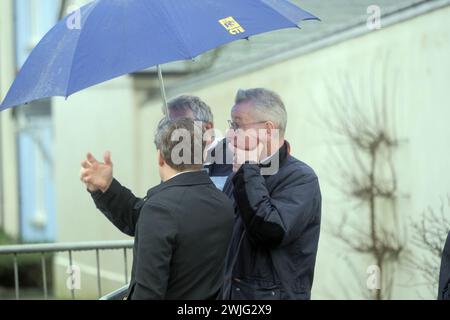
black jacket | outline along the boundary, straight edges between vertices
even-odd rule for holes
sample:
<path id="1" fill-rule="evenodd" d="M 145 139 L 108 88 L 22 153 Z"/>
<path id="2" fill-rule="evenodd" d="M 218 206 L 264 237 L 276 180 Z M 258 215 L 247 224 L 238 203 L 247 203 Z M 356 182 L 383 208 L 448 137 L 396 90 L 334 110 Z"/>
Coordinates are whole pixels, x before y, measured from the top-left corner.
<path id="1" fill-rule="evenodd" d="M 449 233 L 443 250 L 440 271 L 438 297 L 439 300 L 450 300 L 450 233 Z"/>
<path id="2" fill-rule="evenodd" d="M 129 292 L 129 299 L 210 299 L 216 297 L 223 280 L 223 263 L 231 235 L 233 222 L 233 207 L 231 201 L 213 185 L 205 171 L 181 174 L 150 190 L 144 199 L 137 198 L 127 189 L 114 180 L 109 190 L 105 193 L 97 192 L 92 195 L 97 206 L 115 226 L 123 232 L 135 238 L 132 277 Z"/>
<path id="3" fill-rule="evenodd" d="M 245 164 L 235 175 L 230 177 L 224 191 L 235 200 L 235 209 L 237 214 L 230 246 L 226 261 L 225 280 L 221 298 L 234 300 L 247 299 L 310 299 L 310 293 L 313 281 L 314 270 L 319 238 L 321 217 L 321 194 L 317 176 L 309 166 L 289 155 L 289 146 L 287 142 L 279 151 L 280 167 L 276 175 L 262 176 L 260 166 L 253 164 Z"/>

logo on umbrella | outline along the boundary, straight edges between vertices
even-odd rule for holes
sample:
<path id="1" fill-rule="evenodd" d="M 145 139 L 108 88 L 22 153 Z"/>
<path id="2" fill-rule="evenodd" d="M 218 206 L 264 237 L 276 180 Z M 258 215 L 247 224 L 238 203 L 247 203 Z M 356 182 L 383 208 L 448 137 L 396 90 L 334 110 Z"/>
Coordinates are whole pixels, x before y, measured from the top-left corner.
<path id="1" fill-rule="evenodd" d="M 245 31 L 245 30 L 233 17 L 229 17 L 224 19 L 219 20 L 219 22 L 231 35 L 235 35 L 246 32 Z"/>

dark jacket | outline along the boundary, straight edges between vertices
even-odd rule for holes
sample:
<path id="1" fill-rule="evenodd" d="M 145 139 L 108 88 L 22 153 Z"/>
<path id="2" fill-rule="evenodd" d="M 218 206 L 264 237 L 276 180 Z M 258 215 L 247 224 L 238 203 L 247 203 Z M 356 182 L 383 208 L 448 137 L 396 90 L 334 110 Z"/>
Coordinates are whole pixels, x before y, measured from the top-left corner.
<path id="1" fill-rule="evenodd" d="M 309 299 L 312 285 L 319 238 L 321 217 L 321 195 L 317 176 L 311 168 L 289 154 L 289 145 L 287 143 L 279 150 L 280 168 L 276 174 L 268 176 L 261 176 L 261 166 L 246 163 L 235 175 L 231 176 L 225 187 L 225 192 L 235 200 L 235 209 L 237 213 L 231 242 L 226 261 L 225 280 L 222 296 L 225 299 Z"/>
<path id="2" fill-rule="evenodd" d="M 447 237 L 445 245 L 443 250 L 440 271 L 439 283 L 438 296 L 438 300 L 450 300 L 450 232 Z"/>
<path id="3" fill-rule="evenodd" d="M 231 235 L 233 222 L 233 207 L 231 201 L 213 185 L 205 171 L 181 174 L 149 191 L 146 198 L 140 199 L 134 196 L 131 191 L 122 186 L 115 179 L 107 193 L 96 192 L 93 196 L 96 205 L 115 226 L 123 232 L 135 238 L 132 277 L 128 297 L 132 299 L 212 299 L 216 297 L 223 280 L 223 263 Z"/>

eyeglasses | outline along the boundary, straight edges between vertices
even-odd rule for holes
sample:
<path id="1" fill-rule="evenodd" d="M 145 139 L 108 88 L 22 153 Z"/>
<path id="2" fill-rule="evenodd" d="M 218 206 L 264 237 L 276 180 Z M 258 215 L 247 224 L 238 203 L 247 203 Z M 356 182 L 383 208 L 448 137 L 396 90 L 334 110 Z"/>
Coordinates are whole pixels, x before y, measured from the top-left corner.
<path id="1" fill-rule="evenodd" d="M 236 130 L 247 127 L 251 125 L 262 124 L 267 122 L 268 121 L 263 121 L 255 122 L 251 123 L 241 124 L 240 125 L 235 122 L 231 120 L 228 120 L 228 122 L 230 129 L 235 130 Z"/>

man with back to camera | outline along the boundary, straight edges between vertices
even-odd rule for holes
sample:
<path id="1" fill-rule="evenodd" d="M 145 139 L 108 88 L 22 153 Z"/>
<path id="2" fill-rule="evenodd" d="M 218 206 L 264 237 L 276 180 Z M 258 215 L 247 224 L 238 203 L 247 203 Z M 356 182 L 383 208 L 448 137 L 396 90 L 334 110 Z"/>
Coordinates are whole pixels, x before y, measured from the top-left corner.
<path id="1" fill-rule="evenodd" d="M 112 180 L 109 185 L 98 185 L 104 178 L 98 176 L 98 162 L 91 156 L 88 161 L 83 162 L 82 178 L 92 195 L 96 205 L 117 228 L 128 235 L 135 237 L 132 277 L 127 297 L 132 300 L 161 299 L 203 300 L 216 298 L 223 282 L 223 263 L 231 234 L 234 212 L 231 201 L 216 187 L 203 169 L 203 128 L 191 119 L 184 118 L 173 120 L 165 118 L 159 123 L 155 138 L 155 142 L 158 152 L 158 166 L 162 183 L 149 191 L 146 198 L 140 199 L 136 197 L 116 180 Z M 173 159 L 174 150 L 181 142 L 171 140 L 176 132 L 181 134 L 183 146 L 182 156 L 190 155 L 187 162 L 184 156 L 181 162 Z M 110 161 L 107 157 L 104 165 L 108 165 Z M 201 150 L 200 156 L 196 155 L 197 150 Z"/>
<path id="2" fill-rule="evenodd" d="M 287 123 L 287 114 L 284 104 L 278 94 L 266 89 L 239 90 L 232 112 L 230 127 L 234 132 L 229 137 L 235 158 L 234 174 L 228 180 L 224 190 L 235 202 L 236 218 L 231 242 L 226 261 L 224 286 L 222 292 L 222 299 L 243 300 L 286 299 L 310 299 L 311 290 L 320 231 L 321 211 L 321 194 L 318 179 L 312 168 L 290 155 L 290 147 L 285 138 Z"/>

